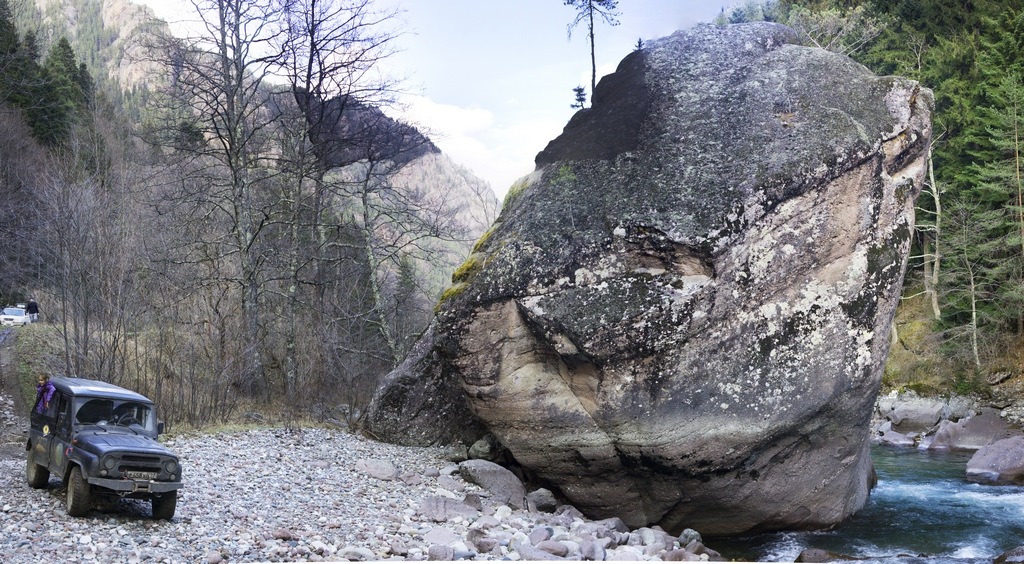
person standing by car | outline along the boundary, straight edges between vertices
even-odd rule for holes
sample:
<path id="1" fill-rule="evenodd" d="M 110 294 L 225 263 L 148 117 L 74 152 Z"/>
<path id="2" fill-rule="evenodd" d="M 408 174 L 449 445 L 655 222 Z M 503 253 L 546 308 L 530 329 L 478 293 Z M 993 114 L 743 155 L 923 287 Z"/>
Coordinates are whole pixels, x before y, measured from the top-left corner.
<path id="1" fill-rule="evenodd" d="M 30 298 L 26 307 L 26 313 L 28 313 L 31 321 L 34 323 L 38 321 L 39 308 L 38 304 L 34 298 Z"/>
<path id="2" fill-rule="evenodd" d="M 49 380 L 49 376 L 44 374 L 39 376 L 37 383 L 37 396 L 36 400 L 35 411 L 40 414 L 45 414 L 49 407 L 55 393 L 55 389 L 53 385 Z"/>

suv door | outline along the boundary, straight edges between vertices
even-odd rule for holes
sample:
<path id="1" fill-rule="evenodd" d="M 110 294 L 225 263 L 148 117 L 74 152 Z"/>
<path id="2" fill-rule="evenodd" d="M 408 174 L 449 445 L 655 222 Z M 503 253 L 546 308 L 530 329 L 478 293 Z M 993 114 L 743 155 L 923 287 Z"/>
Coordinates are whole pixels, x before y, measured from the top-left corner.
<path id="1" fill-rule="evenodd" d="M 31 439 L 33 443 L 33 453 L 36 463 L 44 467 L 49 467 L 51 455 L 51 444 L 53 435 L 57 432 L 57 416 L 63 395 L 56 392 L 47 409 L 42 413 L 33 409 L 30 415 L 31 427 Z M 67 403 L 66 397 L 63 402 Z"/>
<path id="2" fill-rule="evenodd" d="M 72 408 L 72 398 L 63 394 L 58 393 L 51 405 L 56 404 L 56 410 L 53 428 L 49 437 L 48 452 L 48 466 L 56 475 L 63 475 L 63 471 L 66 466 L 68 451 L 71 444 L 72 422 L 71 412 Z"/>

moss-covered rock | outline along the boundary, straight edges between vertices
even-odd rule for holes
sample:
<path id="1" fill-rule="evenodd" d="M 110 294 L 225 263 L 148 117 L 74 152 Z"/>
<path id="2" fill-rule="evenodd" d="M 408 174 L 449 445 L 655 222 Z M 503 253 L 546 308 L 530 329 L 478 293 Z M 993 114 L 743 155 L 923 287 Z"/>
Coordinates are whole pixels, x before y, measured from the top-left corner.
<path id="1" fill-rule="evenodd" d="M 632 526 L 657 524 L 674 531 L 690 526 L 706 534 L 733 534 L 775 529 L 829 527 L 855 512 L 867 498 L 872 476 L 867 430 L 889 346 L 889 331 L 902 281 L 930 131 L 930 93 L 909 80 L 875 76 L 847 57 L 798 45 L 793 31 L 773 23 L 721 27 L 703 26 L 658 40 L 631 54 L 597 86 L 592 108 L 580 111 L 537 158 L 537 170 L 518 184 L 490 233 L 479 242 L 439 309 L 436 328 L 417 368 L 429 375 L 418 388 L 413 374 L 401 373 L 403 401 L 375 402 L 369 417 L 371 428 L 392 428 L 442 389 L 452 406 L 464 401 L 468 410 L 533 475 L 556 487 L 580 509 L 593 517 L 618 516 Z M 452 436 L 434 416 L 424 424 L 437 425 L 433 437 Z M 399 398 L 385 387 L 380 397 Z"/>

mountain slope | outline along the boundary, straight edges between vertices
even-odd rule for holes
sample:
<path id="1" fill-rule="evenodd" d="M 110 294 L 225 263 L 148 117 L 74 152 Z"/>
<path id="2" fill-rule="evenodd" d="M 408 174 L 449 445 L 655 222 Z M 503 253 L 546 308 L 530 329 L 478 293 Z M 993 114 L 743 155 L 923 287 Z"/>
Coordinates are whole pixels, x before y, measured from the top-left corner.
<path id="1" fill-rule="evenodd" d="M 99 83 L 123 92 L 156 89 L 155 79 L 164 75 L 161 65 L 149 50 L 159 36 L 171 33 L 169 27 L 147 7 L 125 0 L 34 0 L 34 14 L 19 14 L 23 29 L 36 29 L 47 43 L 63 36 L 68 37 L 80 60 L 86 63 Z M 344 145 L 355 129 L 377 137 L 390 136 L 389 141 L 373 144 L 401 157 L 396 159 L 401 167 L 393 182 L 395 186 L 408 191 L 427 191 L 433 200 L 448 201 L 450 208 L 458 208 L 458 220 L 464 224 L 468 239 L 473 240 L 485 231 L 497 214 L 500 203 L 490 186 L 471 171 L 448 158 L 425 136 L 413 127 L 384 116 L 379 109 L 355 103 L 342 108 L 335 100 L 325 104 L 328 116 L 334 118 L 335 127 L 314 140 L 326 148 L 319 156 L 331 167 L 340 167 L 367 157 L 377 158 L 381 155 L 366 155 L 351 151 L 352 143 Z M 344 141 L 333 142 L 332 137 Z"/>
<path id="2" fill-rule="evenodd" d="M 147 46 L 156 35 L 170 33 L 166 23 L 158 19 L 149 8 L 126 0 L 34 0 L 34 4 L 22 6 L 17 15 L 21 29 L 35 30 L 42 44 L 50 44 L 63 36 L 67 37 L 79 58 L 90 70 L 101 84 L 115 83 L 125 90 L 130 90 L 144 84 L 159 73 L 154 72 L 159 65 L 149 57 Z"/>

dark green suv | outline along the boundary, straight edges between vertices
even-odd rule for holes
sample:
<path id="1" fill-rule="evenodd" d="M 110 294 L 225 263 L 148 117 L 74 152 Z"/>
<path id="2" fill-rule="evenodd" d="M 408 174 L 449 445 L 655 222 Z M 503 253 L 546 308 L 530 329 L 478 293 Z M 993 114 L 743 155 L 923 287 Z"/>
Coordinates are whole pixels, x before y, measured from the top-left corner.
<path id="1" fill-rule="evenodd" d="M 156 440 L 164 425 L 157 420 L 155 404 L 143 395 L 108 383 L 89 379 L 56 377 L 50 380 L 56 392 L 42 414 L 34 408 L 31 414 L 31 427 L 27 443 L 27 481 L 32 488 L 45 488 L 51 474 L 59 476 L 67 487 L 67 511 L 70 516 L 83 516 L 90 510 L 95 496 L 114 496 L 151 500 L 153 518 L 169 520 L 174 516 L 178 489 L 182 488 L 181 469 L 178 457 Z"/>

